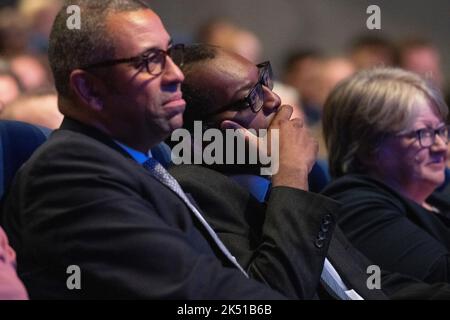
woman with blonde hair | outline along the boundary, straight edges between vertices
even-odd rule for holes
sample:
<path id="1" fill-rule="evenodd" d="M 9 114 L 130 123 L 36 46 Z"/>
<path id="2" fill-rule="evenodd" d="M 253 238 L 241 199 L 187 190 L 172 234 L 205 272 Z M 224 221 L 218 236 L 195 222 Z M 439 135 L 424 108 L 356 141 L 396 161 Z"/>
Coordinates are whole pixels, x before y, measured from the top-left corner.
<path id="1" fill-rule="evenodd" d="M 330 172 L 334 180 L 323 193 L 343 203 L 339 213 L 339 223 L 351 242 L 371 260 L 383 269 L 410 275 L 428 282 L 450 282 L 450 201 L 433 192 L 444 182 L 449 134 L 449 128 L 445 121 L 449 110 L 439 90 L 430 83 L 416 74 L 399 69 L 382 68 L 362 71 L 337 86 L 327 99 L 324 109 L 323 128 L 329 156 Z"/>

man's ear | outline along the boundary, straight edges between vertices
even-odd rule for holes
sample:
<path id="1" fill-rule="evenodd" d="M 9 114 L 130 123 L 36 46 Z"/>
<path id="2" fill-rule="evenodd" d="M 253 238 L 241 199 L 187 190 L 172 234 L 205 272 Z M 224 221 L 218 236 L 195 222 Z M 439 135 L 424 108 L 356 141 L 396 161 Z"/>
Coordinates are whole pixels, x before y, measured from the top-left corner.
<path id="1" fill-rule="evenodd" d="M 70 75 L 70 85 L 76 97 L 88 106 L 95 111 L 101 111 L 103 108 L 103 100 L 100 94 L 102 86 L 100 82 L 101 80 L 86 71 L 77 69 L 73 71 Z"/>

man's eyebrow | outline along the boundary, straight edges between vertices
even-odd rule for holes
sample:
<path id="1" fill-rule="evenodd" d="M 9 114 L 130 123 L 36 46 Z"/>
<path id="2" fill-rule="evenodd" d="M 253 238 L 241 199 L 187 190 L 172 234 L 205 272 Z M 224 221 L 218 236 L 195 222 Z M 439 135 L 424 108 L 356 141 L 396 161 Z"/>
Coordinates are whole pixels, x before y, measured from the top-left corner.
<path id="1" fill-rule="evenodd" d="M 145 57 L 146 56 L 147 56 L 153 52 L 157 50 L 159 50 L 159 48 L 157 47 L 151 47 L 144 50 L 144 51 L 139 54 L 139 56 Z"/>
<path id="2" fill-rule="evenodd" d="M 156 50 L 162 50 L 162 49 L 156 46 L 152 47 L 146 49 L 139 54 L 139 56 L 145 56 L 151 53 Z M 168 42 L 168 48 L 169 48 L 173 45 L 173 41 L 171 38 Z"/>

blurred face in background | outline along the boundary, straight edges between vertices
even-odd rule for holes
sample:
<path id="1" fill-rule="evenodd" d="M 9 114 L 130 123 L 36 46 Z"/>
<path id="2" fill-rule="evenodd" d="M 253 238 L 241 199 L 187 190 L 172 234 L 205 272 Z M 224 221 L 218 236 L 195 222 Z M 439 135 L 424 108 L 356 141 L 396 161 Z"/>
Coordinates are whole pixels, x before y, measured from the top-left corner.
<path id="1" fill-rule="evenodd" d="M 321 64 L 319 68 L 318 77 L 316 84 L 316 101 L 318 106 L 321 107 L 323 106 L 327 98 L 330 93 L 339 82 L 349 77 L 354 74 L 355 68 L 351 61 L 345 58 L 330 58 L 324 60 Z"/>
<path id="2" fill-rule="evenodd" d="M 19 96 L 20 92 L 19 86 L 17 82 L 12 76 L 5 74 L 1 75 L 0 76 L 0 104 L 6 105 L 14 100 Z"/>
<path id="3" fill-rule="evenodd" d="M 441 67 L 440 58 L 440 54 L 435 48 L 431 47 L 424 46 L 422 47 L 411 48 L 407 50 L 402 54 L 402 58 L 401 65 L 404 69 L 412 71 L 418 74 L 426 77 L 432 79 L 442 91 L 444 84 L 444 78 Z"/>
<path id="4" fill-rule="evenodd" d="M 319 71 L 321 64 L 321 59 L 317 57 L 308 57 L 297 61 L 289 72 L 286 78 L 286 82 L 290 85 L 296 88 L 300 95 L 301 99 L 307 103 L 316 104 L 317 102 L 317 83 L 319 75 Z"/>
<path id="5" fill-rule="evenodd" d="M 30 91 L 41 88 L 45 87 L 49 84 L 49 80 L 47 71 L 43 64 L 39 60 L 38 58 L 30 55 L 21 55 L 11 59 L 10 63 L 12 72 L 16 75 L 22 84 L 25 91 Z"/>
<path id="6" fill-rule="evenodd" d="M 388 67 L 394 65 L 394 55 L 393 51 L 389 47 L 380 45 L 367 45 L 369 46 L 364 46 L 357 49 L 351 54 L 351 58 L 355 66 L 358 70 L 374 68 L 375 67 Z"/>
<path id="7" fill-rule="evenodd" d="M 52 93 L 51 94 L 33 95 L 20 97 L 13 102 L 3 106 L 0 111 L 0 119 L 5 120 L 11 120 L 20 121 L 53 129 L 58 129 L 63 119 L 63 115 L 58 110 L 56 94 Z"/>

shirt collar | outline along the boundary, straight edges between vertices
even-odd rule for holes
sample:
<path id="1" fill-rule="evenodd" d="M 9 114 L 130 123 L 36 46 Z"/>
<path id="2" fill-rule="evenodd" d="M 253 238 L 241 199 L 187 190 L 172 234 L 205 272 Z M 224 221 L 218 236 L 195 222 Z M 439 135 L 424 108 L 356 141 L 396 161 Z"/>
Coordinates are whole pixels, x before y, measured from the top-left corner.
<path id="1" fill-rule="evenodd" d="M 243 174 L 238 175 L 234 175 L 228 176 L 235 181 L 240 185 L 249 191 L 249 193 L 253 195 L 259 202 L 264 202 L 267 198 L 269 194 L 271 186 L 271 181 L 263 177 L 255 175 Z"/>
<path id="2" fill-rule="evenodd" d="M 142 164 L 152 157 L 151 151 L 149 150 L 147 155 L 143 153 L 125 145 L 117 141 L 114 142 L 117 144 L 127 152 L 134 160 L 140 164 Z"/>

